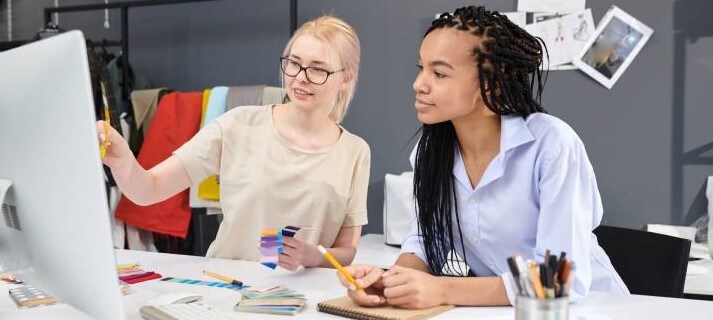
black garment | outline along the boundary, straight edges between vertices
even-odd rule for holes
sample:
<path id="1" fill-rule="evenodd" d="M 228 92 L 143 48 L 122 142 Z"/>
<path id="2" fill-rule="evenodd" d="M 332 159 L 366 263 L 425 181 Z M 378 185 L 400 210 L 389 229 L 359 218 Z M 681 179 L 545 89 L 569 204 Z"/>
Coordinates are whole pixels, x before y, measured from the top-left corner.
<path id="1" fill-rule="evenodd" d="M 111 84 L 109 76 L 106 62 L 102 59 L 93 50 L 89 49 L 87 51 L 94 101 L 96 116 L 96 120 L 105 120 L 104 111 L 105 101 L 109 109 L 112 127 L 116 129 L 119 133 L 123 135 L 122 129 L 120 123 L 120 113 L 115 102 L 115 93 Z"/>
<path id="2" fill-rule="evenodd" d="M 123 135 L 120 120 L 118 108 L 114 102 L 115 100 L 113 89 L 110 83 L 107 67 L 107 63 L 100 59 L 93 50 L 88 49 L 87 54 L 94 102 L 96 119 L 99 120 L 105 120 L 105 111 L 104 113 L 105 101 L 109 109 L 111 126 Z M 104 166 L 105 174 L 107 178 L 107 193 L 109 192 L 109 188 L 117 185 L 108 166 Z"/>

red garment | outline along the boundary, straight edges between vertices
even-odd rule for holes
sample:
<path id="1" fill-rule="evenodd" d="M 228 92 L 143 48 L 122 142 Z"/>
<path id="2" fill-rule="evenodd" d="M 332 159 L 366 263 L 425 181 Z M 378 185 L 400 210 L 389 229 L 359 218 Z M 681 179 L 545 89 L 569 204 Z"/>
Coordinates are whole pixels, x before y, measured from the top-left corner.
<path id="1" fill-rule="evenodd" d="M 194 136 L 198 132 L 201 119 L 203 92 L 189 93 L 174 92 L 165 95 L 161 98 L 154 118 L 151 123 L 136 160 L 148 170 L 171 156 L 173 152 Z M 120 199 L 115 216 L 119 219 L 138 228 L 182 238 L 186 238 L 191 216 L 191 211 L 189 205 L 189 191 L 185 190 L 167 200 L 148 206 L 141 206 L 137 205 L 124 196 Z"/>

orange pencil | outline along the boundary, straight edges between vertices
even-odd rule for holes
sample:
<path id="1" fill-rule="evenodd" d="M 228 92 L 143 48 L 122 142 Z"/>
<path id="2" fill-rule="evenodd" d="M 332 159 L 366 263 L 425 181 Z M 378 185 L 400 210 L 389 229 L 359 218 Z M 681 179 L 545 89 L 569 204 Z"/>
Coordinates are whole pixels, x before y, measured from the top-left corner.
<path id="1" fill-rule="evenodd" d="M 540 299 L 544 299 L 545 295 L 544 291 L 540 277 L 539 267 L 536 262 L 530 261 L 529 262 L 529 269 L 531 277 L 533 281 L 534 288 L 536 296 Z"/>

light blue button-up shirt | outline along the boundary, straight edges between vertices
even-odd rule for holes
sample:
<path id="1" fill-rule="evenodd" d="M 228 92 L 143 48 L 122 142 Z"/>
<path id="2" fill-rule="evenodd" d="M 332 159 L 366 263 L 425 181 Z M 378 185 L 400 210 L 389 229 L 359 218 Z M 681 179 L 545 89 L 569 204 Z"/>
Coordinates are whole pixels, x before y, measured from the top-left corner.
<path id="1" fill-rule="evenodd" d="M 518 116 L 501 116 L 500 152 L 490 163 L 476 187 L 472 187 L 461 156 L 457 149 L 453 172 L 456 182 L 456 194 L 464 247 L 460 247 L 460 237 L 454 224 L 456 251 L 460 257 L 466 257 L 468 265 L 477 276 L 502 276 L 510 303 L 514 304 L 516 295 L 506 259 L 518 252 L 523 258 L 543 262 L 546 249 L 558 254 L 562 251 L 567 252 L 567 257 L 576 263 L 576 272 L 569 298 L 574 301 L 587 295 L 590 290 L 623 293 L 628 293 L 628 289 L 612 266 L 608 257 L 599 245 L 592 231 L 601 222 L 603 210 L 594 172 L 581 140 L 569 125 L 555 117 L 541 113 L 535 113 L 524 119 Z M 422 238 L 418 234 L 417 225 L 414 221 L 411 233 L 404 241 L 401 252 L 414 254 L 426 261 Z M 413 166 L 415 152 L 410 159 Z"/>

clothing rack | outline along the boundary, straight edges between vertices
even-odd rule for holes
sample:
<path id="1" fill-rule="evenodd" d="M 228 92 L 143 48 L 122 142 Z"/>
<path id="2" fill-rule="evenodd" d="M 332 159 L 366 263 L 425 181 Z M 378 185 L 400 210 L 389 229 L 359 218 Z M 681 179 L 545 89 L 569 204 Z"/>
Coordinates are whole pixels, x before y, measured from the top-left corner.
<path id="1" fill-rule="evenodd" d="M 48 7 L 44 9 L 44 17 L 45 25 L 51 22 L 53 13 L 72 12 L 93 11 L 109 9 L 120 9 L 121 13 L 121 39 L 117 42 L 120 44 L 122 53 L 121 60 L 123 66 L 122 73 L 124 79 L 129 79 L 129 33 L 128 18 L 129 8 L 140 7 L 168 5 L 201 2 L 222 1 L 220 0 L 142 0 L 144 1 L 122 2 L 111 3 L 53 7 Z M 294 33 L 297 28 L 297 0 L 290 0 L 290 35 Z M 122 98 L 128 101 L 130 94 L 128 86 L 122 86 Z"/>
<path id="2" fill-rule="evenodd" d="M 0 42 L 0 52 L 11 49 L 33 42 L 35 40 L 16 40 L 14 41 L 10 41 Z M 121 42 L 117 41 L 101 40 L 103 41 L 95 41 L 87 40 L 87 47 L 116 47 L 121 46 Z"/>

